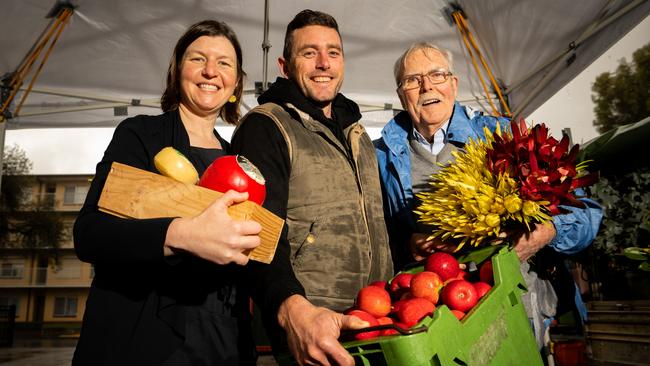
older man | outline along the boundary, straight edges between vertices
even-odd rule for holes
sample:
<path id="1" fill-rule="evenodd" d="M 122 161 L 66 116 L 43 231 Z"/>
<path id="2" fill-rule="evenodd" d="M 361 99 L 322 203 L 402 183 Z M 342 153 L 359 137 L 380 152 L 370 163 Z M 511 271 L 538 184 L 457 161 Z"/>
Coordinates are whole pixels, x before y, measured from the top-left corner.
<path id="1" fill-rule="evenodd" d="M 463 147 L 470 139 L 484 139 L 484 127 L 494 132 L 497 122 L 508 123 L 507 119 L 487 116 L 463 106 L 457 102 L 458 78 L 453 74 L 451 53 L 428 43 L 415 43 L 395 62 L 394 73 L 398 95 L 405 111 L 400 113 L 383 128 L 381 138 L 374 141 L 381 175 L 385 215 L 393 259 L 397 270 L 413 260 L 420 260 L 436 250 L 451 251 L 454 246 L 438 239 L 428 240 L 430 229 L 418 223 L 413 210 L 420 203 L 414 195 L 428 187 L 427 182 L 431 174 L 441 169 L 437 163 L 445 163 L 452 160 L 451 152 Z M 530 290 L 523 298 L 539 347 L 544 346 L 545 320 L 556 314 L 557 297 L 549 282 L 539 280 L 535 272 L 529 270 L 527 259 L 546 246 L 565 254 L 577 253 L 589 245 L 597 233 L 602 216 L 602 208 L 592 200 L 583 198 L 584 208 L 562 206 L 569 213 L 553 216 L 553 223 L 537 224 L 531 233 L 520 238 L 513 246 L 522 263 L 522 273 Z M 578 293 L 564 294 L 565 302 L 570 302 L 575 294 L 577 310 L 583 305 Z M 553 265 L 560 270 L 564 270 L 560 259 Z"/>
<path id="2" fill-rule="evenodd" d="M 464 146 L 468 139 L 484 138 L 484 127 L 494 131 L 497 122 L 506 123 L 508 119 L 486 116 L 456 102 L 459 78 L 453 74 L 451 53 L 428 43 L 415 43 L 395 62 L 394 73 L 398 95 L 405 111 L 400 113 L 383 128 L 382 137 L 375 142 L 384 195 L 384 206 L 393 258 L 397 269 L 409 262 L 421 259 L 436 250 L 450 250 L 449 244 L 437 239 L 427 240 L 429 230 L 418 223 L 413 211 L 418 204 L 415 194 L 425 189 L 430 175 L 440 169 L 436 162 L 446 163 L 452 159 L 451 152 Z M 514 248 L 522 262 L 548 244 L 557 251 L 570 254 L 578 252 L 588 246 L 597 233 L 603 211 L 599 205 L 588 199 L 581 199 L 585 208 L 565 207 L 570 213 L 554 216 L 552 224 L 538 224 L 530 234 L 519 239 Z"/>

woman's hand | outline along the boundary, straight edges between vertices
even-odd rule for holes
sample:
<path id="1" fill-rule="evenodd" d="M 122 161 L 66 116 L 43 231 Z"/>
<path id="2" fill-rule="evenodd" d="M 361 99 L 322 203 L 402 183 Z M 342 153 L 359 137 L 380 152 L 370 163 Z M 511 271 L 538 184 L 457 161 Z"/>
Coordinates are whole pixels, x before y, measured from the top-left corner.
<path id="1" fill-rule="evenodd" d="M 248 261 L 248 257 L 242 253 L 244 250 L 256 248 L 260 243 L 259 234 L 261 230 L 261 224 L 251 220 L 241 221 L 234 220 L 228 215 L 227 208 L 233 204 L 245 201 L 248 197 L 248 193 L 241 193 L 230 190 L 214 202 L 199 215 L 191 218 L 178 218 L 173 220 L 168 229 L 164 249 L 166 257 L 178 251 L 184 251 L 218 264 L 236 263 L 244 266 Z"/>

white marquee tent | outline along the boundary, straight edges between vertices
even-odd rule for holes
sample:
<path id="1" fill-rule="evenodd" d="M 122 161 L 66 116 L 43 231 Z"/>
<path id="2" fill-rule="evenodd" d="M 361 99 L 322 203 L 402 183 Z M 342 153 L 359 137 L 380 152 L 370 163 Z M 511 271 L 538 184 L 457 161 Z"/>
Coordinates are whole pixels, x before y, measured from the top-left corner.
<path id="1" fill-rule="evenodd" d="M 71 127 L 113 127 L 128 115 L 158 113 L 157 101 L 163 89 L 166 70 L 173 45 L 188 25 L 206 18 L 223 20 L 233 27 L 243 47 L 244 67 L 247 73 L 245 108 L 255 106 L 254 83 L 263 81 L 267 69 L 267 81 L 273 81 L 278 74 L 275 60 L 281 54 L 286 25 L 297 12 L 306 8 L 317 9 L 331 14 L 338 20 L 344 43 L 346 62 L 346 77 L 342 92 L 362 105 L 364 125 L 382 126 L 400 106 L 395 91 L 391 66 L 404 49 L 414 41 L 429 41 L 451 50 L 454 56 L 455 72 L 461 78 L 459 100 L 489 110 L 486 97 L 459 32 L 450 15 L 453 10 L 461 10 L 492 72 L 502 87 L 511 109 L 521 116 L 531 113 L 650 13 L 650 2 L 646 0 L 426 0 L 358 0 L 352 1 L 272 0 L 71 0 L 62 3 L 73 6 L 74 12 L 51 53 L 18 114 L 15 109 L 30 80 L 26 79 L 9 109 L 6 121 L 0 124 L 0 147 L 3 143 L 4 129 Z M 45 17 L 60 0 L 3 0 L 0 6 L 0 75 L 14 72 L 36 41 L 53 19 Z M 268 21 L 268 63 L 264 56 L 265 17 Z"/>

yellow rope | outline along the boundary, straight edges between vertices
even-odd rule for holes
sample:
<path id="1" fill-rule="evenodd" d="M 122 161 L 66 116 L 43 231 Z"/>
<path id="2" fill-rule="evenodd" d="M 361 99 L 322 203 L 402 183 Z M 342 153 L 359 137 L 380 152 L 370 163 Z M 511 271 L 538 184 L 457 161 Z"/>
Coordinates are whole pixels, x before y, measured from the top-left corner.
<path id="1" fill-rule="evenodd" d="M 9 84 L 12 90 L 0 109 L 0 123 L 5 120 L 4 114 L 15 97 L 34 64 L 47 44 L 50 40 L 54 32 L 58 31 L 39 66 L 34 76 L 30 82 L 29 88 L 24 94 L 18 106 L 15 114 L 17 115 L 27 96 L 32 89 L 33 85 L 55 45 L 63 29 L 73 14 L 73 9 L 65 8 L 59 13 L 55 22 L 51 24 L 49 31 L 40 38 L 37 42 L 38 43 L 17 69 L 12 78 Z"/>
<path id="2" fill-rule="evenodd" d="M 453 18 L 462 37 L 482 86 L 485 92 L 488 101 L 493 110 L 493 114 L 497 116 L 501 115 L 495 105 L 490 94 L 475 57 L 472 48 L 473 48 L 481 62 L 482 66 L 486 71 L 491 82 L 498 95 L 501 104 L 505 111 L 505 116 L 510 116 L 511 114 L 510 110 L 502 94 L 501 89 L 490 70 L 488 65 L 473 37 L 469 29 L 469 27 L 460 11 L 456 11 L 452 13 Z"/>

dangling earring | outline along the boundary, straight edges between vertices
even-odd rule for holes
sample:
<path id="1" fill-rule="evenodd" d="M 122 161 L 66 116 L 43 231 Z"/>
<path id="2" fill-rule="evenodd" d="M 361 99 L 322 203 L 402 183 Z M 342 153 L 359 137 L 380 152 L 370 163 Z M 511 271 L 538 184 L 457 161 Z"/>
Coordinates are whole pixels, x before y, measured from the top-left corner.
<path id="1" fill-rule="evenodd" d="M 228 102 L 233 103 L 235 103 L 237 101 L 237 97 L 235 95 L 231 95 L 229 99 L 228 98 Z"/>

